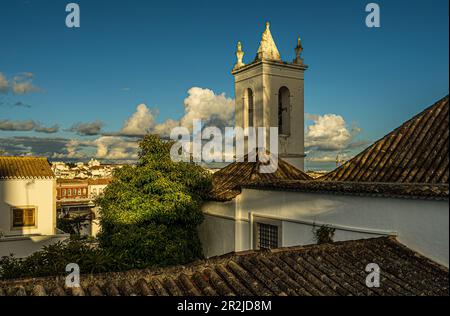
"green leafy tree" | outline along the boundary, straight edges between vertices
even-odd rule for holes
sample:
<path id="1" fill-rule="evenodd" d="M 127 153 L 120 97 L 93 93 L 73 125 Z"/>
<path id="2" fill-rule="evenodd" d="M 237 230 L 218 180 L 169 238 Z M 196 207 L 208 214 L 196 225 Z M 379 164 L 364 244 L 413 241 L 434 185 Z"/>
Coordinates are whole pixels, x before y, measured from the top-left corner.
<path id="1" fill-rule="evenodd" d="M 100 246 L 130 267 L 137 268 L 153 265 L 165 265 L 186 263 L 202 257 L 201 245 L 197 233 L 197 227 L 203 220 L 203 215 L 200 208 L 203 200 L 211 189 L 211 179 L 209 173 L 201 167 L 192 163 L 178 162 L 173 162 L 170 157 L 170 149 L 173 143 L 164 141 L 155 135 L 147 135 L 140 143 L 139 160 L 137 166 L 126 166 L 115 171 L 113 181 L 108 186 L 103 195 L 97 199 L 97 203 L 100 207 L 101 232 L 98 237 Z"/>

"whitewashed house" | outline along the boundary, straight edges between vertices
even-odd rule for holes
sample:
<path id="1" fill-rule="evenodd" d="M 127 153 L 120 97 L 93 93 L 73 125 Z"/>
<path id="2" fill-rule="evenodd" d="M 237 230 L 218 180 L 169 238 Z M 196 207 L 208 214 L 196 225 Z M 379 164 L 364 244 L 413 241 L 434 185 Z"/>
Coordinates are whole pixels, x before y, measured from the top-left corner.
<path id="1" fill-rule="evenodd" d="M 12 253 L 18 257 L 25 257 L 40 249 L 44 246 L 69 237 L 56 229 L 56 179 L 46 158 L 36 157 L 0 157 L 0 256 L 6 256 Z"/>
<path id="2" fill-rule="evenodd" d="M 210 201 L 203 205 L 205 220 L 199 230 L 205 256 L 210 257 L 231 252 L 312 244 L 316 242 L 317 228 L 329 226 L 334 231 L 333 241 L 350 240 L 393 235 L 406 246 L 448 267 L 449 259 L 449 192 L 448 188 L 449 170 L 448 144 L 449 122 L 449 100 L 447 96 L 375 143 L 361 153 L 332 172 L 314 180 L 302 171 L 303 140 L 293 140 L 285 134 L 293 133 L 303 139 L 303 117 L 298 111 L 303 112 L 303 68 L 293 72 L 290 64 L 281 61 L 272 38 L 266 28 L 256 60 L 245 66 L 238 47 L 238 62 L 233 71 L 236 79 L 236 125 L 276 126 L 284 133 L 280 135 L 281 158 L 277 172 L 270 174 L 259 174 L 259 163 L 245 162 L 236 162 L 213 174 L 213 189 Z M 289 98 L 280 97 L 280 84 L 291 90 Z M 290 108 L 295 115 L 284 116 L 285 108 Z M 245 93 L 247 84 L 251 89 L 251 99 Z M 299 44 L 296 49 L 297 57 L 294 63 L 299 60 Z M 251 72 L 251 76 L 246 77 L 245 72 Z M 278 82 L 277 75 L 283 77 Z"/>

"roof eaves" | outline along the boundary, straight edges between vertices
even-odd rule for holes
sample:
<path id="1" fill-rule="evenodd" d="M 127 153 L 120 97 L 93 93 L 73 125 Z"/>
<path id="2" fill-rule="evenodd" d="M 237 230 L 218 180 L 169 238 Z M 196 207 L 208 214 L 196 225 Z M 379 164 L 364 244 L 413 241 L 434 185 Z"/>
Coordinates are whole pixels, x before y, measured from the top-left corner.
<path id="1" fill-rule="evenodd" d="M 299 192 L 323 194 L 359 196 L 365 196 L 385 198 L 418 199 L 423 200 L 449 200 L 449 188 L 448 184 L 426 184 L 380 183 L 374 183 L 335 181 L 312 181 L 281 182 L 265 183 L 245 184 L 241 186 L 242 188 L 294 192 Z"/>

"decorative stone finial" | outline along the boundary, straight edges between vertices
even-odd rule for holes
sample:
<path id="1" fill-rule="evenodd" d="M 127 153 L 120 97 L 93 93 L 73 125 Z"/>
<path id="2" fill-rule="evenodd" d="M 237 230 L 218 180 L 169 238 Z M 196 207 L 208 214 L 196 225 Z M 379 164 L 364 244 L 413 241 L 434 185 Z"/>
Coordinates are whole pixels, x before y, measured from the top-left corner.
<path id="1" fill-rule="evenodd" d="M 266 21 L 266 28 L 262 35 L 262 37 L 255 61 L 265 60 L 269 60 L 280 61 L 281 63 L 281 58 L 278 50 L 271 34 L 270 29 L 270 23 Z"/>
<path id="2" fill-rule="evenodd" d="M 237 62 L 234 67 L 234 69 L 238 69 L 246 65 L 243 63 L 243 59 L 244 53 L 242 49 L 242 45 L 240 41 L 237 44 L 237 50 L 236 52 Z"/>
<path id="3" fill-rule="evenodd" d="M 298 37 L 297 45 L 295 49 L 296 55 L 296 59 L 295 57 L 294 63 L 299 64 L 303 64 L 303 59 L 301 58 L 301 54 L 303 50 L 303 48 L 301 43 L 301 39 L 302 38 Z"/>

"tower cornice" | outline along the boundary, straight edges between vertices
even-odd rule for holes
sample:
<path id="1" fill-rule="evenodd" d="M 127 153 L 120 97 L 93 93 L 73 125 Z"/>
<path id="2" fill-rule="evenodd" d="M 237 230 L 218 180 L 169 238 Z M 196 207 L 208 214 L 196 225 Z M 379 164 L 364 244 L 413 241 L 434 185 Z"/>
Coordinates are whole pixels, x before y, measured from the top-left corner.
<path id="1" fill-rule="evenodd" d="M 257 67 L 265 64 L 273 66 L 280 67 L 288 68 L 298 70 L 303 70 L 303 71 L 308 69 L 308 66 L 304 64 L 296 64 L 292 63 L 280 62 L 269 60 L 259 60 L 241 67 L 237 69 L 234 69 L 230 72 L 234 75 Z"/>

